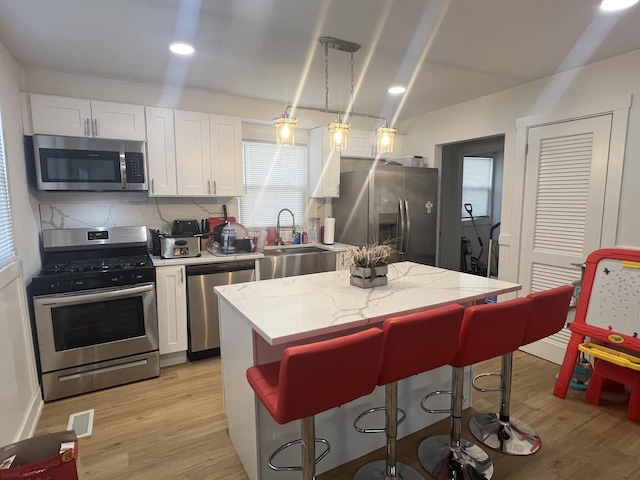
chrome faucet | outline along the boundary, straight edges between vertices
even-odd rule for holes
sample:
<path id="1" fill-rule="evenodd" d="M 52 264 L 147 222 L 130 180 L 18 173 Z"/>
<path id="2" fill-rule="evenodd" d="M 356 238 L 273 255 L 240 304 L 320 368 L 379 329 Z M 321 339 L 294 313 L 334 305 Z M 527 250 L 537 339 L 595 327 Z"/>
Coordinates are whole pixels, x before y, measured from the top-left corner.
<path id="1" fill-rule="evenodd" d="M 282 236 L 281 238 L 280 231 L 280 214 L 284 211 L 286 211 L 290 213 L 292 217 L 292 233 L 295 226 L 295 219 L 294 215 L 292 211 L 286 208 L 283 209 L 278 212 L 276 231 L 277 231 L 276 245 L 283 245 Z"/>

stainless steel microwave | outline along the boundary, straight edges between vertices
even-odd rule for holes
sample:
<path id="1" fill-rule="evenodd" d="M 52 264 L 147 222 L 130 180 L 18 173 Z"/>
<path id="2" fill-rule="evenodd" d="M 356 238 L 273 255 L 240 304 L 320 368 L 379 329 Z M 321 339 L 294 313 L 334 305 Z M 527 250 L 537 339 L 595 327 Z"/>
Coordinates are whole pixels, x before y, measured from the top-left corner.
<path id="1" fill-rule="evenodd" d="M 33 135 L 33 142 L 38 190 L 127 191 L 141 191 L 148 190 L 144 152 L 145 144 L 141 141 L 130 141 L 38 135 Z"/>

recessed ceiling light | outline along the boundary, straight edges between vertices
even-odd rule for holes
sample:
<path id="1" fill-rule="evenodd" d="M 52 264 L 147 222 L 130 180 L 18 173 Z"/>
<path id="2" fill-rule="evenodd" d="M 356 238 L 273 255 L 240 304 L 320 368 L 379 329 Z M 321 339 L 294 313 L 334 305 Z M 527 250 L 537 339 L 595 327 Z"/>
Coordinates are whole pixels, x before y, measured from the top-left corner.
<path id="1" fill-rule="evenodd" d="M 599 8 L 604 11 L 613 11 L 622 10 L 630 7 L 636 4 L 640 0 L 603 0 Z"/>
<path id="2" fill-rule="evenodd" d="M 402 86 L 393 86 L 388 89 L 388 92 L 391 94 L 401 94 L 405 92 L 406 90 L 406 88 Z"/>
<path id="3" fill-rule="evenodd" d="M 169 47 L 171 52 L 181 55 L 190 55 L 194 53 L 194 47 L 189 44 L 181 42 L 174 42 Z"/>

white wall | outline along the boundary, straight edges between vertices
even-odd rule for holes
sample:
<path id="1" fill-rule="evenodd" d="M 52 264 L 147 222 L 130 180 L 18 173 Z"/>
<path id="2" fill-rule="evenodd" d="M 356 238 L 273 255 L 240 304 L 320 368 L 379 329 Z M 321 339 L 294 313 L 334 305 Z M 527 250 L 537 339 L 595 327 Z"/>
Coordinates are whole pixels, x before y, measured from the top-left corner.
<path id="1" fill-rule="evenodd" d="M 25 279 L 34 275 L 40 267 L 40 258 L 38 238 L 37 202 L 29 195 L 25 165 L 19 96 L 22 86 L 22 71 L 0 43 L 0 107 L 2 118 L 12 212 L 15 247 L 19 258 L 7 265 L 0 266 L 0 445 L 4 445 L 29 436 L 33 433 L 42 404 L 36 373 L 30 326 L 25 293 Z"/>
<path id="2" fill-rule="evenodd" d="M 640 220 L 637 214 L 640 208 L 637 181 L 640 177 L 640 106 L 636 103 L 640 96 L 640 50 L 633 52 L 511 89 L 410 119 L 401 125 L 403 131 L 407 133 L 408 153 L 425 155 L 429 165 L 439 166 L 440 145 L 501 134 L 505 134 L 504 167 L 504 186 L 500 241 L 510 242 L 511 246 L 508 258 L 501 255 L 500 278 L 518 281 L 518 269 L 520 230 L 520 212 L 512 212 L 512 206 L 522 194 L 523 178 L 515 178 L 515 171 L 523 171 L 523 158 L 516 157 L 516 119 L 532 115 L 559 111 L 630 95 L 635 97 L 629 113 L 628 130 L 616 245 L 640 248 Z M 501 248 L 509 246 L 501 243 Z"/>

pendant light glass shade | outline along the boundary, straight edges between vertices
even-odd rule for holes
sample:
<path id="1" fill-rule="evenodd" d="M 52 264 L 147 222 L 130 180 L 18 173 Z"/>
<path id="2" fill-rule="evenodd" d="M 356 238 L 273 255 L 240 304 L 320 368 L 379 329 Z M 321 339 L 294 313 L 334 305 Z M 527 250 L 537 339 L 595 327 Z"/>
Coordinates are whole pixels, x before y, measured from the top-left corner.
<path id="1" fill-rule="evenodd" d="M 395 135 L 397 133 L 397 129 L 389 127 L 385 124 L 377 129 L 377 153 L 392 153 L 393 151 Z"/>
<path id="2" fill-rule="evenodd" d="M 347 143 L 347 137 L 351 127 L 349 123 L 342 123 L 340 119 L 336 121 L 332 122 L 329 126 L 330 148 L 338 150 L 345 150 Z"/>
<path id="3" fill-rule="evenodd" d="M 278 145 L 293 146 L 295 142 L 294 135 L 295 137 L 295 130 L 298 124 L 298 120 L 295 118 L 290 118 L 284 114 L 283 116 L 278 118 L 274 119 L 274 125 L 276 128 L 276 144 Z"/>

